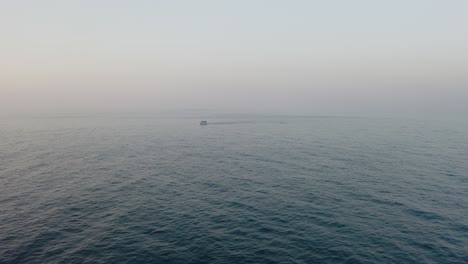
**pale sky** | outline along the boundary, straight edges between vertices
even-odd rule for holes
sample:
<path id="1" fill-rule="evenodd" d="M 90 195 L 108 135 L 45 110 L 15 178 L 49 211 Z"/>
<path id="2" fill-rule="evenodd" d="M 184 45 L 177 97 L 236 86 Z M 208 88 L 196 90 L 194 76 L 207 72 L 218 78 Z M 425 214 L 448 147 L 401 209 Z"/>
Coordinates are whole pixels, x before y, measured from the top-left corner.
<path id="1" fill-rule="evenodd" d="M 0 112 L 45 111 L 136 111 L 201 108 L 225 111 L 300 114 L 439 113 L 468 113 L 468 1 L 464 0 L 345 0 L 339 1 L 287 0 L 197 0 L 135 1 L 103 0 L 0 0 Z"/>

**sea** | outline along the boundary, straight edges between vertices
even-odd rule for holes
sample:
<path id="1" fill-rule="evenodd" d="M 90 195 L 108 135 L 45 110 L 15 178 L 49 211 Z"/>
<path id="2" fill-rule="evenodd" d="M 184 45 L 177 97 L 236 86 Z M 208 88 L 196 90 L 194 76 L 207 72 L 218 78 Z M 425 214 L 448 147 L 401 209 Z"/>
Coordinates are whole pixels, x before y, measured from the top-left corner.
<path id="1" fill-rule="evenodd" d="M 215 263 L 468 263 L 468 118 L 306 116 L 220 115 L 130 113 L 126 114 L 87 114 L 8 116 L 0 118 L 0 263 Z M 200 120 L 208 120 L 208 126 L 200 126 Z"/>

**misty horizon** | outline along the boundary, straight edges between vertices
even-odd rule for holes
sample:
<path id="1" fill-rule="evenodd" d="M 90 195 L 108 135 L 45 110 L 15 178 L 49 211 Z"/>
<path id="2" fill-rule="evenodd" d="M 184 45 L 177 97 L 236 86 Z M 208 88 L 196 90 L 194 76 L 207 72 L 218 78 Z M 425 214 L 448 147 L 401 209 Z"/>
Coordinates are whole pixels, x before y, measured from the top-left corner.
<path id="1" fill-rule="evenodd" d="M 320 115 L 373 115 L 468 114 L 468 35 L 466 11 L 468 4 L 463 1 L 395 1 L 384 3 L 361 0 L 352 2 L 320 3 L 313 1 L 296 1 L 289 3 L 274 1 L 239 1 L 234 2 L 202 1 L 195 3 L 184 1 L 130 3 L 110 1 L 68 1 L 64 3 L 52 1 L 1 2 L 0 7 L 0 29 L 4 38 L 0 46 L 0 111 L 9 113 L 36 112 L 86 112 L 151 111 L 165 109 L 208 108 L 216 111 Z"/>
<path id="2" fill-rule="evenodd" d="M 468 0 L 333 0 L 329 1 L 307 0 L 137 0 L 0 0 L 0 264 L 87 263 L 145 264 L 156 263 L 262 264 L 361 263 L 468 263 Z"/>

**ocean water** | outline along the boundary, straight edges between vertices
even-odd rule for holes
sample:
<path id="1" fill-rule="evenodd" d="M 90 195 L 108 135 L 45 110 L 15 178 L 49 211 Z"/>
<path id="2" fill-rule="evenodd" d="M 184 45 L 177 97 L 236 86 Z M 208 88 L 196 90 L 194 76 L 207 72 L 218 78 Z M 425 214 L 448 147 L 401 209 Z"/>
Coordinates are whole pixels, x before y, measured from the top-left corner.
<path id="1" fill-rule="evenodd" d="M 214 123 L 204 127 L 198 124 L 202 117 L 148 115 L 99 115 L 1 118 L 0 127 L 0 263 L 468 263 L 468 122 L 464 120 L 437 120 L 384 118 L 213 116 L 205 118 Z"/>

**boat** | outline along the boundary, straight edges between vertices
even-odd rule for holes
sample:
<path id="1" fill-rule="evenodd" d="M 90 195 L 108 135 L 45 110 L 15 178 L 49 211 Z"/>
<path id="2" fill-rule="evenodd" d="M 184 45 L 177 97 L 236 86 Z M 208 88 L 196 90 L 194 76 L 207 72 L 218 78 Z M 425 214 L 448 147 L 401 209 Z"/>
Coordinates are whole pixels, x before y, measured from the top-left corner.
<path id="1" fill-rule="evenodd" d="M 200 125 L 208 125 L 207 121 L 202 121 L 201 120 Z"/>

